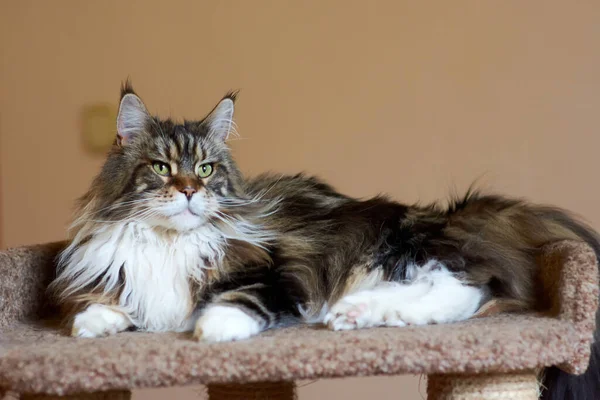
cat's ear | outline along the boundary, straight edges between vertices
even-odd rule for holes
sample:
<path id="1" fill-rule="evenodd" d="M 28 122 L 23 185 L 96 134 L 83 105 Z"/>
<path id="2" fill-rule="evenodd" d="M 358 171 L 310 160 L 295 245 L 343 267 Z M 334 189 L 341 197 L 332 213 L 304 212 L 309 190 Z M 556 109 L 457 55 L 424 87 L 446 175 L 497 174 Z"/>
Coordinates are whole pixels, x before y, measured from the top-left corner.
<path id="1" fill-rule="evenodd" d="M 231 132 L 235 132 L 233 119 L 234 111 L 234 105 L 237 94 L 237 92 L 231 92 L 226 95 L 203 121 L 207 124 L 209 132 L 209 136 L 219 141 L 225 141 Z"/>
<path id="2" fill-rule="evenodd" d="M 151 118 L 145 106 L 140 98 L 134 92 L 128 80 L 121 90 L 121 98 L 117 120 L 117 143 L 122 146 L 127 144 L 135 135 L 139 134 L 145 130 L 147 125 Z"/>

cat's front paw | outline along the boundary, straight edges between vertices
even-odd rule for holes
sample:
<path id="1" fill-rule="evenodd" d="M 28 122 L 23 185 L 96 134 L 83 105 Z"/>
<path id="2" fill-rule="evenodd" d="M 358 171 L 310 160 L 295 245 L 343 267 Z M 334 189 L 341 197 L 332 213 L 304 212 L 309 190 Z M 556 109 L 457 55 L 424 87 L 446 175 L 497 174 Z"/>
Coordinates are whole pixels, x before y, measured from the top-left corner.
<path id="1" fill-rule="evenodd" d="M 194 337 L 199 340 L 213 342 L 221 342 L 246 339 L 257 334 L 261 331 L 260 324 L 257 320 L 239 308 L 231 306 L 217 305 L 208 306 L 196 323 L 194 333 Z"/>
<path id="2" fill-rule="evenodd" d="M 115 334 L 128 328 L 132 325 L 130 319 L 124 314 L 109 307 L 98 304 L 92 304 L 84 311 L 75 316 L 71 332 L 71 336 L 89 338 L 100 337 Z"/>

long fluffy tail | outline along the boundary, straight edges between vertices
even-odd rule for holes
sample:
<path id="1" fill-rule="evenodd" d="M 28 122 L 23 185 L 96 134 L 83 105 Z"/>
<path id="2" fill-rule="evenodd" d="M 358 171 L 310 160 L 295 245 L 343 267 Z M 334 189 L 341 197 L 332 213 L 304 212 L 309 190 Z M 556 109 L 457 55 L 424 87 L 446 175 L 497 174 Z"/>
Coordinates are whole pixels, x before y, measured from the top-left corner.
<path id="1" fill-rule="evenodd" d="M 583 241 L 593 248 L 598 261 L 600 261 L 600 235 L 588 225 L 564 210 L 555 207 L 539 206 L 523 201 L 505 198 L 501 196 L 488 196 L 471 192 L 461 199 L 456 199 L 450 204 L 449 213 L 453 229 L 452 236 L 471 246 L 463 247 L 462 252 L 474 252 L 478 255 L 488 255 L 486 266 L 495 265 L 495 275 L 502 281 L 501 271 L 505 271 L 512 261 L 517 260 L 517 265 L 524 265 L 534 261 L 526 257 L 532 252 L 521 249 L 534 249 L 546 243 L 567 239 Z M 544 400 L 600 400 L 600 312 L 596 313 L 596 328 L 589 367 L 585 373 L 578 376 L 568 374 L 555 367 L 548 368 L 544 372 L 543 384 L 545 388 L 540 396 Z M 531 294 L 531 286 L 522 285 L 524 278 L 517 275 L 521 270 L 513 268 L 509 278 L 503 282 L 508 289 L 515 288 L 508 294 L 518 300 L 522 300 Z"/>

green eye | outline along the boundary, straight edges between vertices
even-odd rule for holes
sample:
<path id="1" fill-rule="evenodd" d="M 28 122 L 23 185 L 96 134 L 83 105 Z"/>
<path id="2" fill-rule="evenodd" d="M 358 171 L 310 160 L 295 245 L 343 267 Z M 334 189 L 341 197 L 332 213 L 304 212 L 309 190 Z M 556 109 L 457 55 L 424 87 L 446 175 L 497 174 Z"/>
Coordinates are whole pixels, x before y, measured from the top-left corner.
<path id="1" fill-rule="evenodd" d="M 167 164 L 160 162 L 154 162 L 152 165 L 154 172 L 161 176 L 169 176 L 170 174 L 170 168 Z"/>
<path id="2" fill-rule="evenodd" d="M 211 164 L 203 164 L 198 166 L 197 171 L 197 175 L 201 178 L 206 178 L 212 174 L 213 170 L 213 165 Z"/>

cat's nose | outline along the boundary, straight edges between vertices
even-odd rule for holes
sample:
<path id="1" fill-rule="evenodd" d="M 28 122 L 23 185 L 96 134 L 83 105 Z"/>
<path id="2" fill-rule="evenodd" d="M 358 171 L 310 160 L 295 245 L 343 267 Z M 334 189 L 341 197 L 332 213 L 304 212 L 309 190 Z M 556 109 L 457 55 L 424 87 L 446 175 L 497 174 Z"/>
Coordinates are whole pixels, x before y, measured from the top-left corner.
<path id="1" fill-rule="evenodd" d="M 183 187 L 185 188 L 180 189 L 180 192 L 186 195 L 186 196 L 189 201 L 192 197 L 197 191 L 196 189 L 190 186 Z"/>

